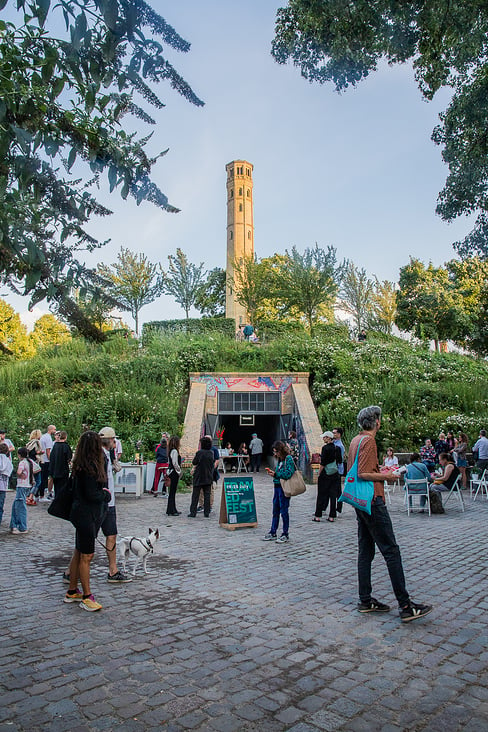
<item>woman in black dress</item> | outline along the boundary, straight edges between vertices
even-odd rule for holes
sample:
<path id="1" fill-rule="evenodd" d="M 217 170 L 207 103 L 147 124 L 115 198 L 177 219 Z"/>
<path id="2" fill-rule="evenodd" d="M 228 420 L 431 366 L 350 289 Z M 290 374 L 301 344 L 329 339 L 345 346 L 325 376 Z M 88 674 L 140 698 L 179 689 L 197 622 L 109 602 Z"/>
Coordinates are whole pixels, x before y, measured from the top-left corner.
<path id="1" fill-rule="evenodd" d="M 322 434 L 324 443 L 321 454 L 321 464 L 318 477 L 317 486 L 317 497 L 316 508 L 313 520 L 319 523 L 330 502 L 328 522 L 334 522 L 337 515 L 337 499 L 341 492 L 341 479 L 338 470 L 338 464 L 342 459 L 340 448 L 334 444 L 334 436 L 331 431 L 327 431 Z"/>

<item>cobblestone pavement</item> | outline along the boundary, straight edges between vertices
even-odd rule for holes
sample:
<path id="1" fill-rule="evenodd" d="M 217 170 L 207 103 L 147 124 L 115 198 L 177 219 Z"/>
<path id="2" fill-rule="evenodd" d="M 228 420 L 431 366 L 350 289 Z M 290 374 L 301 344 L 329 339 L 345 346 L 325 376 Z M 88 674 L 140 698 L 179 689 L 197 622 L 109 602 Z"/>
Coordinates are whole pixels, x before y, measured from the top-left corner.
<path id="1" fill-rule="evenodd" d="M 336 523 L 311 523 L 316 489 L 292 500 L 289 544 L 260 541 L 269 528 L 272 489 L 270 480 L 260 475 L 255 483 L 259 528 L 227 531 L 218 527 L 218 502 L 210 519 L 187 517 L 190 495 L 177 495 L 181 517 L 167 518 L 165 499 L 117 497 L 120 535 L 145 536 L 149 526 L 159 526 L 162 537 L 147 565 L 151 573 L 123 586 L 106 583 L 107 565 L 103 549 L 97 547 L 92 572 L 92 588 L 104 610 L 94 614 L 62 601 L 66 588 L 60 577 L 71 555 L 73 532 L 70 524 L 48 516 L 45 503 L 29 509 L 29 534 L 22 536 L 9 535 L 8 524 L 12 495 L 8 495 L 0 536 L 2 631 L 0 662 L 0 732 L 20 730 L 164 730 L 271 731 L 314 732 L 318 730 L 377 731 L 418 730 L 479 732 L 488 729 L 488 656 L 486 547 L 488 503 L 479 499 L 462 514 L 452 500 L 445 516 L 405 515 L 402 496 L 397 492 L 390 510 L 403 557 L 409 591 L 414 600 L 436 604 L 430 616 L 406 625 L 399 621 L 384 561 L 378 556 L 373 566 L 374 596 L 393 605 L 390 614 L 361 616 L 356 610 L 356 524 L 354 512 L 348 506 Z"/>

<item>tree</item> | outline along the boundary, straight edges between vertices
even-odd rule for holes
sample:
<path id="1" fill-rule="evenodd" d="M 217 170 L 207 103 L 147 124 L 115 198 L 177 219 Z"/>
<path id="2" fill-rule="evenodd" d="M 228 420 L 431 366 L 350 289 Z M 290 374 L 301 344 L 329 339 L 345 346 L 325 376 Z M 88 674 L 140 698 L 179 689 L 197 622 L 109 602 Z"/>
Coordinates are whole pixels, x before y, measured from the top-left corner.
<path id="1" fill-rule="evenodd" d="M 30 337 L 36 350 L 54 345 L 60 345 L 71 340 L 71 334 L 67 326 L 63 323 L 53 314 L 45 314 L 35 321 L 33 330 Z"/>
<path id="2" fill-rule="evenodd" d="M 274 293 L 277 299 L 281 301 L 285 314 L 293 309 L 304 317 L 311 333 L 324 308 L 331 308 L 335 300 L 342 275 L 343 265 L 336 267 L 336 251 L 334 247 L 328 246 L 327 250 L 320 248 L 316 244 L 315 248 L 307 248 L 301 255 L 294 246 L 291 251 L 285 250 L 285 261 L 276 274 L 274 285 Z"/>
<path id="3" fill-rule="evenodd" d="M 468 326 L 465 333 L 457 340 L 462 344 L 479 354 L 488 355 L 488 261 L 475 257 L 470 257 L 463 261 L 453 260 L 446 263 L 446 267 L 449 277 L 466 314 L 468 322 Z"/>
<path id="4" fill-rule="evenodd" d="M 250 323 L 255 325 L 258 321 L 258 309 L 260 304 L 265 296 L 266 292 L 264 273 L 264 267 L 254 255 L 233 260 L 233 281 L 228 284 L 233 288 L 237 302 L 245 308 L 247 317 Z"/>
<path id="5" fill-rule="evenodd" d="M 195 307 L 203 316 L 221 317 L 225 316 L 226 300 L 226 271 L 220 268 L 215 268 L 208 272 L 206 280 L 199 286 L 195 300 Z"/>
<path id="6" fill-rule="evenodd" d="M 173 296 L 175 300 L 185 311 L 186 318 L 189 319 L 189 311 L 192 306 L 195 306 L 198 293 L 204 277 L 204 264 L 196 265 L 189 263 L 187 257 L 179 247 L 176 251 L 176 256 L 172 255 L 168 256 L 169 267 L 167 273 L 162 272 L 162 292 L 168 295 Z"/>
<path id="7" fill-rule="evenodd" d="M 441 267 L 435 268 L 431 263 L 426 267 L 420 260 L 411 258 L 409 264 L 400 269 L 399 288 L 397 295 L 397 309 L 396 324 L 400 329 L 413 331 L 417 337 L 435 340 L 436 350 L 439 350 L 439 341 L 462 339 L 469 330 L 470 322 L 462 301 L 449 277 L 448 269 Z"/>
<path id="8" fill-rule="evenodd" d="M 370 325 L 374 302 L 374 282 L 368 278 L 365 268 L 359 269 L 351 262 L 347 262 L 344 271 L 339 292 L 339 302 L 340 308 L 352 316 L 358 333 L 362 330 Z"/>
<path id="9" fill-rule="evenodd" d="M 25 325 L 21 321 L 20 316 L 14 310 L 5 300 L 0 299 L 0 352 L 12 356 L 23 358 L 29 358 L 33 356 L 35 352 L 34 346 L 29 339 Z"/>
<path id="10" fill-rule="evenodd" d="M 149 304 L 162 294 L 163 290 L 162 276 L 158 272 L 158 265 L 150 263 L 144 254 L 137 254 L 121 246 L 117 261 L 111 265 L 98 265 L 98 273 L 111 284 L 111 291 L 120 308 L 130 313 L 135 322 L 135 329 L 137 336 L 139 332 L 139 312 L 145 305 Z"/>
<path id="11" fill-rule="evenodd" d="M 442 157 L 450 169 L 444 189 L 439 194 L 437 213 L 448 222 L 463 214 L 479 212 L 474 232 L 456 245 L 460 253 L 488 253 L 488 137 L 486 132 L 488 115 L 488 6 L 482 2 L 465 2 L 461 0 L 417 0 L 361 2 L 289 0 L 288 5 L 277 12 L 276 33 L 272 46 L 272 54 L 279 64 L 293 61 L 306 79 L 321 83 L 332 82 L 338 91 L 354 86 L 376 69 L 380 61 L 386 60 L 390 65 L 411 60 L 421 94 L 430 101 L 439 89 L 447 87 L 453 90 L 451 101 L 432 137 L 435 143 L 442 146 Z"/>
<path id="12" fill-rule="evenodd" d="M 373 299 L 373 312 L 371 326 L 375 329 L 390 335 L 396 318 L 397 306 L 396 292 L 397 288 L 396 283 L 385 280 L 380 282 L 376 277 L 375 280 Z"/>
<path id="13" fill-rule="evenodd" d="M 147 200 L 167 211 L 177 211 L 149 177 L 159 155 L 150 155 L 145 148 L 150 137 L 126 131 L 122 124 L 125 115 L 134 115 L 147 125 L 155 122 L 139 104 L 137 98 L 158 109 L 164 105 L 151 87 L 164 80 L 193 104 L 203 104 L 166 58 L 162 44 L 186 53 L 190 46 L 143 0 L 61 0 L 51 4 L 49 0 L 16 0 L 15 6 L 20 14 L 18 23 L 0 21 L 0 73 L 2 92 L 0 103 L 0 263 L 1 279 L 14 291 L 30 295 L 31 306 L 45 298 L 56 306 L 61 315 L 73 322 L 90 337 L 101 338 L 71 296 L 72 286 L 92 289 L 96 295 L 99 283 L 94 273 L 79 260 L 80 252 L 101 246 L 84 228 L 92 215 L 107 215 L 111 212 L 97 202 L 91 191 L 102 174 L 107 176 L 111 192 L 117 188 L 124 199 L 131 194 L 138 204 Z M 0 0 L 0 8 L 7 6 L 7 0 Z"/>

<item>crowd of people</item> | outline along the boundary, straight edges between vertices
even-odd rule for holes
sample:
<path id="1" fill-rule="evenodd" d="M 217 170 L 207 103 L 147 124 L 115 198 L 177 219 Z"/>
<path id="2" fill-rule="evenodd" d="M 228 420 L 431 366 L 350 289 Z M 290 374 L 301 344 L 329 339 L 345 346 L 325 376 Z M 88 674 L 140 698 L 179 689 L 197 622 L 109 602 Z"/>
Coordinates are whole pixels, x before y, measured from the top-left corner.
<path id="1" fill-rule="evenodd" d="M 114 472 L 122 454 L 122 446 L 111 426 L 97 432 L 88 429 L 83 432 L 73 453 L 66 432 L 50 424 L 44 432 L 32 430 L 26 445 L 17 449 L 18 465 L 14 472 L 13 455 L 16 449 L 4 431 L 0 430 L 0 522 L 3 517 L 5 497 L 12 473 L 16 475 L 16 494 L 11 508 L 10 529 L 12 534 L 27 534 L 27 506 L 50 500 L 70 487 L 73 497 L 70 519 L 76 530 L 74 551 L 69 567 L 62 578 L 70 584 L 63 601 L 76 604 L 89 611 L 99 610 L 103 606 L 95 600 L 90 587 L 90 567 L 98 534 L 101 528 L 108 561 L 108 582 L 129 582 L 130 578 L 118 570 L 116 558 L 117 523 L 115 505 Z M 369 515 L 357 509 L 358 531 L 358 550 L 359 612 L 384 612 L 390 608 L 371 596 L 371 564 L 376 546 L 384 556 L 399 605 L 401 619 L 406 622 L 429 613 L 431 606 L 413 603 L 407 594 L 400 555 L 384 500 L 384 483 L 403 474 L 408 479 L 426 478 L 434 491 L 450 490 L 459 476 L 466 488 L 468 439 L 465 433 L 441 432 L 435 443 L 427 437 L 418 452 L 412 453 L 406 466 L 401 467 L 392 447 L 388 447 L 380 468 L 375 437 L 381 423 L 381 408 L 369 407 L 358 414 L 359 435 L 352 439 L 347 456 L 343 440 L 343 428 L 337 427 L 323 432 L 317 484 L 317 496 L 313 522 L 320 522 L 328 511 L 327 521 L 333 523 L 342 509 L 342 479 L 357 459 L 358 477 L 374 484 L 374 497 Z M 290 430 L 287 441 L 276 441 L 273 446 L 274 467 L 264 467 L 273 480 L 273 492 L 271 526 L 263 540 L 283 544 L 289 542 L 290 512 L 290 497 L 284 493 L 283 482 L 290 480 L 299 467 L 299 445 L 296 433 Z M 219 479 L 220 452 L 209 435 L 204 435 L 192 461 L 192 491 L 188 517 L 195 518 L 200 511 L 207 519 L 212 511 L 215 487 Z M 176 506 L 176 493 L 182 470 L 179 437 L 163 432 L 155 451 L 156 464 L 152 492 L 156 497 L 162 484 L 162 495 L 168 498 L 166 512 L 169 517 L 182 515 Z M 244 442 L 239 446 L 238 455 L 247 457 L 246 468 L 260 473 L 264 442 L 254 433 L 248 447 Z M 481 430 L 472 450 L 478 469 L 488 469 L 488 440 L 485 430 Z M 230 442 L 226 449 L 232 454 Z"/>

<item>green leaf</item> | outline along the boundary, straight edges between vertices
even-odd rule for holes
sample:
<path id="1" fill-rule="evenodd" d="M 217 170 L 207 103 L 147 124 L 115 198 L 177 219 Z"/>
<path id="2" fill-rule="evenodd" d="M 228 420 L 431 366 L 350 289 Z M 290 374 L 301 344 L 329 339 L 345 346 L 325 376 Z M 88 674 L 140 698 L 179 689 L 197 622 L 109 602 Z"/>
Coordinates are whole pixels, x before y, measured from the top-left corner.
<path id="1" fill-rule="evenodd" d="M 104 19 L 106 24 L 110 30 L 115 30 L 118 18 L 118 5 L 117 0 L 105 0 L 105 2 L 101 3 L 102 11 Z"/>
<path id="2" fill-rule="evenodd" d="M 68 170 L 71 170 L 71 168 L 76 160 L 77 152 L 75 148 L 71 148 L 68 158 L 67 164 Z"/>

